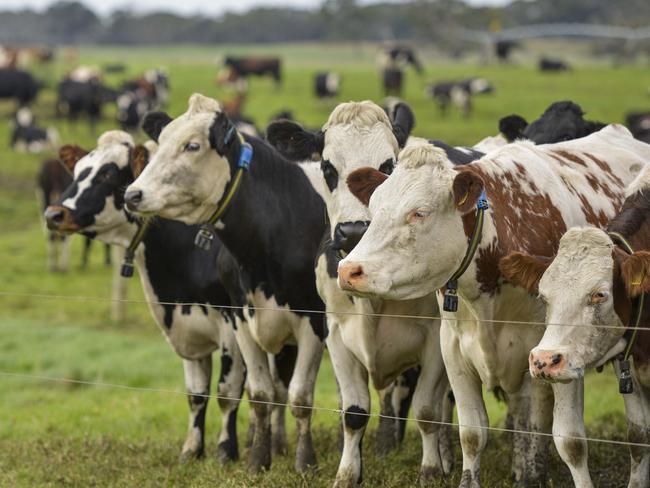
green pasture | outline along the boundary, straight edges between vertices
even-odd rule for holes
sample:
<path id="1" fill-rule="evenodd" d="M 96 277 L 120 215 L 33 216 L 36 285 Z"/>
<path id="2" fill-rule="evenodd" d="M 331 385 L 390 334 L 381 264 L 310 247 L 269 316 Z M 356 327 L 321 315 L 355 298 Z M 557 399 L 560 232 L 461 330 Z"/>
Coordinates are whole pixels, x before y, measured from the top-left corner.
<path id="1" fill-rule="evenodd" d="M 338 464 L 338 415 L 325 411 L 315 411 L 314 429 L 319 468 L 304 477 L 293 472 L 292 456 L 275 459 L 271 472 L 253 477 L 246 472 L 245 461 L 221 467 L 215 457 L 219 415 L 214 399 L 208 414 L 208 441 L 205 460 L 181 466 L 176 462 L 185 435 L 187 411 L 181 364 L 151 320 L 136 278 L 130 284 L 127 320 L 119 324 L 109 320 L 111 271 L 102 265 L 102 246 L 95 245 L 89 269 L 79 270 L 81 239 L 75 237 L 71 271 L 64 275 L 47 272 L 44 233 L 34 189 L 35 174 L 44 155 L 17 154 L 8 148 L 12 104 L 0 103 L 0 410 L 0 486 L 210 486 L 241 487 L 330 486 Z M 426 69 L 422 77 L 408 71 L 404 97 L 417 113 L 416 135 L 468 146 L 496 132 L 499 117 L 517 112 L 532 121 L 550 102 L 569 98 L 579 103 L 592 119 L 622 123 L 626 111 L 650 108 L 650 70 L 640 65 L 616 69 L 579 63 L 571 73 L 548 75 L 538 73 L 532 65 L 510 66 L 455 64 L 437 58 L 434 51 L 422 50 Z M 253 79 L 244 112 L 263 129 L 273 113 L 290 108 L 298 120 L 313 128 L 324 123 L 335 102 L 321 102 L 312 97 L 312 77 L 318 70 L 335 69 L 343 75 L 341 101 L 382 98 L 379 75 L 375 67 L 376 45 L 247 46 L 217 47 L 79 48 L 77 63 L 99 65 L 123 61 L 129 69 L 125 74 L 107 76 L 108 83 L 113 85 L 148 68 L 165 66 L 171 79 L 170 115 L 183 113 L 189 95 L 195 92 L 226 99 L 235 95 L 214 85 L 218 58 L 226 53 L 269 53 L 284 57 L 284 80 L 280 89 L 267 79 Z M 381 458 L 373 453 L 376 418 L 371 420 L 364 453 L 365 486 L 399 487 L 416 485 L 420 454 L 419 437 L 415 424 L 409 424 L 406 442 L 398 451 Z M 602 374 L 589 375 L 586 390 L 586 414 L 589 437 L 624 440 L 623 404 L 610 368 Z M 423 90 L 429 81 L 484 75 L 496 85 L 495 94 L 474 99 L 474 114 L 466 120 L 453 110 L 445 120 Z M 34 108 L 41 125 L 56 125 L 63 143 L 72 142 L 90 148 L 95 138 L 83 122 L 71 124 L 53 119 L 54 83 L 74 63 L 61 58 L 56 64 L 32 69 L 50 87 L 42 93 Z M 590 442 L 590 465 L 595 484 L 602 487 L 627 486 L 628 459 L 626 447 Z M 509 486 L 510 437 L 506 434 L 493 433 L 482 464 L 485 487 Z M 326 357 L 320 370 L 315 401 L 318 406 L 337 409 L 338 401 L 332 368 Z M 553 450 L 549 475 L 553 487 L 571 486 L 569 473 Z M 505 409 L 486 393 L 492 426 L 503 426 Z M 44 379 L 55 378 L 124 385 L 145 390 L 78 385 Z M 240 410 L 239 431 L 242 447 L 249 419 L 246 401 Z M 454 475 L 438 486 L 455 486 L 460 477 L 459 444 Z M 107 109 L 99 131 L 115 128 L 113 109 Z M 293 433 L 291 415 L 286 418 Z M 14 374 L 38 376 L 29 379 Z"/>

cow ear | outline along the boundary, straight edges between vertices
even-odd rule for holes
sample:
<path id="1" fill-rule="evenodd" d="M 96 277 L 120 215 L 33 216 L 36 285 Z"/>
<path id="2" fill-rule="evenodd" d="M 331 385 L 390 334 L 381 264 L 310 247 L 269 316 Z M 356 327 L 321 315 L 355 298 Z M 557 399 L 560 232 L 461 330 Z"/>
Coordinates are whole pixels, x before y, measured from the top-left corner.
<path id="1" fill-rule="evenodd" d="M 537 295 L 538 291 L 539 283 L 544 273 L 552 261 L 549 257 L 534 256 L 519 252 L 513 252 L 499 261 L 499 268 L 504 277 L 510 282 L 525 289 L 531 294 Z"/>
<path id="2" fill-rule="evenodd" d="M 523 117 L 513 114 L 500 119 L 499 124 L 499 132 L 510 142 L 524 137 L 524 131 L 529 124 Z"/>
<path id="3" fill-rule="evenodd" d="M 650 252 L 646 251 L 638 251 L 630 255 L 626 254 L 622 255 L 619 254 L 621 275 L 629 296 L 633 298 L 650 291 Z"/>
<path id="4" fill-rule="evenodd" d="M 583 131 L 582 135 L 585 136 L 600 130 L 606 126 L 606 124 L 596 121 L 591 121 L 585 120 L 584 122 Z"/>
<path id="5" fill-rule="evenodd" d="M 385 109 L 391 121 L 393 132 L 400 148 L 404 147 L 415 125 L 415 117 L 409 105 L 399 100 L 398 102 L 386 105 Z"/>
<path id="6" fill-rule="evenodd" d="M 146 114 L 142 122 L 142 130 L 153 140 L 157 142 L 160 134 L 166 125 L 168 125 L 173 119 L 169 115 L 164 112 L 151 112 Z"/>
<path id="7" fill-rule="evenodd" d="M 139 144 L 134 147 L 130 165 L 132 172 L 134 180 L 140 175 L 149 161 L 149 150 L 143 145 Z"/>
<path id="8" fill-rule="evenodd" d="M 90 152 L 83 149 L 77 145 L 63 145 L 59 150 L 59 157 L 61 161 L 67 170 L 71 173 L 73 173 L 75 164 Z"/>
<path id="9" fill-rule="evenodd" d="M 293 161 L 316 160 L 320 159 L 324 146 L 324 133 L 320 131 L 316 132 L 310 132 L 305 130 L 298 124 L 292 121 L 286 120 L 280 120 L 271 123 L 267 129 L 267 140 L 273 146 L 286 158 Z"/>
<path id="10" fill-rule="evenodd" d="M 368 206 L 370 199 L 376 188 L 384 182 L 388 177 L 387 175 L 371 167 L 365 167 L 356 170 L 349 174 L 346 181 L 349 189 L 362 204 Z"/>
<path id="11" fill-rule="evenodd" d="M 463 214 L 467 213 L 474 209 L 477 201 L 484 189 L 484 182 L 479 176 L 469 171 L 461 171 L 455 178 L 452 187 L 453 197 L 456 208 Z"/>

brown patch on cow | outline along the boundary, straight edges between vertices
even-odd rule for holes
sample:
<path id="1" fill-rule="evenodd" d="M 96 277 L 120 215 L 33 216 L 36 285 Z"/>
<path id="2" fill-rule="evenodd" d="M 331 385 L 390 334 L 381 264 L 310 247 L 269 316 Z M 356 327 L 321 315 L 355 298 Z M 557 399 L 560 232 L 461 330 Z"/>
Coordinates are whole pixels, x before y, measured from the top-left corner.
<path id="1" fill-rule="evenodd" d="M 568 456 L 568 464 L 574 466 L 579 466 L 583 464 L 586 459 L 587 453 L 587 446 L 586 441 L 579 439 L 569 438 L 567 439 L 563 439 L 564 448 Z M 580 434 L 575 433 L 570 435 L 573 437 L 581 437 Z"/>
<path id="2" fill-rule="evenodd" d="M 559 150 L 557 151 L 552 151 L 559 156 L 579 165 L 586 167 L 587 165 L 584 160 L 574 154 L 571 153 L 566 151 Z"/>
<path id="3" fill-rule="evenodd" d="M 552 152 L 548 152 L 549 156 L 553 158 L 555 160 L 562 166 L 570 166 L 566 161 Z"/>
<path id="4" fill-rule="evenodd" d="M 362 203 L 367 206 L 372 195 L 376 188 L 388 178 L 388 176 L 374 168 L 369 167 L 365 167 L 356 170 L 351 173 L 346 180 L 348 187 L 352 193 Z"/>
<path id="5" fill-rule="evenodd" d="M 480 446 L 480 439 L 479 435 L 475 432 L 471 430 L 463 430 L 460 436 L 461 444 L 464 453 L 471 457 L 474 457 L 479 454 Z"/>
<path id="6" fill-rule="evenodd" d="M 625 186 L 623 182 L 620 178 L 616 176 L 609 165 L 604 161 L 603 161 L 589 153 L 584 152 L 584 155 L 593 161 L 603 172 L 605 174 L 616 184 L 621 187 Z"/>
<path id="7" fill-rule="evenodd" d="M 492 296 L 500 289 L 500 272 L 499 268 L 500 256 L 497 244 L 493 243 L 478 250 L 477 269 L 476 277 L 479 283 L 479 288 L 481 292 L 486 293 Z"/>
<path id="8" fill-rule="evenodd" d="M 525 289 L 532 294 L 537 294 L 539 283 L 544 273 L 552 261 L 553 258 L 532 256 L 521 252 L 513 252 L 499 261 L 499 269 L 506 279 L 512 283 Z"/>
<path id="9" fill-rule="evenodd" d="M 72 145 L 68 144 L 61 147 L 59 151 L 59 155 L 60 159 L 68 171 L 71 173 L 73 172 L 75 164 L 90 152 L 85 150 L 77 145 Z"/>
<path id="10" fill-rule="evenodd" d="M 470 212 L 475 209 L 476 203 L 482 192 L 484 187 L 484 183 L 480 176 L 471 172 L 460 171 L 458 175 L 455 177 L 452 188 L 454 202 L 458 210 L 463 214 Z"/>
<path id="11" fill-rule="evenodd" d="M 142 172 L 147 164 L 149 160 L 149 152 L 144 145 L 137 145 L 134 149 L 130 165 L 134 179 L 138 177 Z"/>
<path id="12" fill-rule="evenodd" d="M 621 276 L 626 288 L 628 295 L 633 298 L 650 291 L 650 252 L 646 251 L 639 251 L 622 258 L 620 263 L 621 269 Z"/>
<path id="13" fill-rule="evenodd" d="M 596 227 L 602 228 L 607 224 L 609 220 L 607 216 L 601 208 L 597 214 L 585 196 L 581 194 L 576 192 L 576 196 L 578 197 L 580 201 L 582 206 L 582 210 L 585 216 L 586 221 L 590 224 Z"/>

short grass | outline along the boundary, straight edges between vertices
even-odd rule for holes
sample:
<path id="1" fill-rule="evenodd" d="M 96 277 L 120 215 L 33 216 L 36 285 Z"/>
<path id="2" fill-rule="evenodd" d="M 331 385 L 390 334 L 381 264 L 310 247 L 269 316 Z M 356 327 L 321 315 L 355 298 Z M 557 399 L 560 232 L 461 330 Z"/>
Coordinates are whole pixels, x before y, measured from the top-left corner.
<path id="1" fill-rule="evenodd" d="M 291 456 L 275 460 L 270 473 L 250 477 L 242 461 L 222 468 L 214 458 L 219 420 L 214 400 L 208 418 L 209 438 L 206 461 L 180 467 L 176 462 L 186 430 L 186 400 L 181 393 L 183 386 L 181 363 L 152 324 L 145 304 L 129 304 L 127 321 L 113 324 L 109 318 L 110 270 L 102 265 L 100 247 L 96 245 L 89 270 L 78 269 L 81 239 L 74 240 L 73 267 L 66 276 L 46 271 L 44 235 L 34 192 L 35 175 L 42 156 L 15 154 L 3 143 L 0 149 L 0 293 L 61 295 L 96 298 L 83 300 L 0 294 L 0 372 L 109 383 L 161 390 L 157 392 L 83 386 L 0 374 L 0 486 L 329 486 L 338 465 L 337 415 L 323 411 L 315 412 L 315 441 L 320 461 L 318 471 L 302 478 L 293 472 Z M 647 108 L 650 103 L 644 91 L 650 84 L 650 74 L 644 66 L 612 69 L 594 65 L 577 66 L 572 74 L 542 75 L 529 66 L 481 66 L 474 64 L 451 64 L 424 50 L 427 72 L 420 77 L 408 72 L 405 95 L 417 115 L 416 135 L 468 145 L 497 132 L 497 120 L 504 115 L 517 112 L 532 120 L 552 101 L 571 98 L 581 104 L 591 118 L 607 121 L 622 121 L 626 110 Z M 316 71 L 335 68 L 345 77 L 340 100 L 381 99 L 379 78 L 373 62 L 377 50 L 371 45 L 228 47 L 92 48 L 79 50 L 79 62 L 101 65 L 118 61 L 128 64 L 128 73 L 107 79 L 113 84 L 148 67 L 166 66 L 172 82 L 171 115 L 182 113 L 189 95 L 195 91 L 226 98 L 233 95 L 215 86 L 216 58 L 226 53 L 280 53 L 285 60 L 284 83 L 279 90 L 268 80 L 253 80 L 246 111 L 263 128 L 272 114 L 289 107 L 306 126 L 321 126 L 335 104 L 313 99 L 311 78 Z M 404 446 L 386 458 L 373 455 L 375 419 L 371 420 L 365 455 L 365 486 L 403 487 L 416 484 L 420 448 L 416 426 L 410 425 Z M 624 439 L 623 408 L 612 371 L 588 376 L 586 410 L 589 434 L 595 438 Z M 467 120 L 452 111 L 447 119 L 441 118 L 432 102 L 424 96 L 424 86 L 431 80 L 459 78 L 472 75 L 485 76 L 497 86 L 495 95 L 475 98 L 475 113 Z M 590 449 L 592 475 L 598 486 L 625 486 L 629 469 L 625 447 L 592 443 Z M 483 463 L 483 479 L 486 486 L 508 486 L 510 446 L 509 435 L 493 433 Z M 91 147 L 95 138 L 83 123 L 73 124 L 53 120 L 53 91 L 45 91 L 35 108 L 42 124 L 55 125 L 64 141 Z M 316 405 L 336 409 L 338 402 L 330 361 L 324 359 L 317 386 Z M 569 473 L 554 453 L 548 474 L 554 486 L 571 486 Z M 51 85 L 70 65 L 64 61 L 34 71 Z M 8 141 L 11 104 L 1 103 L 0 141 Z M 492 425 L 503 425 L 504 408 L 486 394 Z M 247 427 L 247 404 L 243 403 L 239 423 L 241 442 Z M 136 279 L 130 284 L 129 297 L 136 301 L 143 299 Z M 459 451 L 454 475 L 439 486 L 454 486 L 460 476 Z M 99 130 L 114 128 L 110 109 Z"/>

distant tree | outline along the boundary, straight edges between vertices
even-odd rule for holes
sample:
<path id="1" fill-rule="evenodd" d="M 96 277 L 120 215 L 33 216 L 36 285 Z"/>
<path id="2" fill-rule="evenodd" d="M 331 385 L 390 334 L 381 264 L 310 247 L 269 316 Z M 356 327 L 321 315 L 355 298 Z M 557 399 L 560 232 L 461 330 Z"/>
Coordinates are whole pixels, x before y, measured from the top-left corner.
<path id="1" fill-rule="evenodd" d="M 44 14 L 47 18 L 48 22 L 48 33 L 59 42 L 67 43 L 92 42 L 96 40 L 102 28 L 100 20 L 93 11 L 89 9 L 79 2 L 73 1 L 61 1 L 51 5 Z"/>

